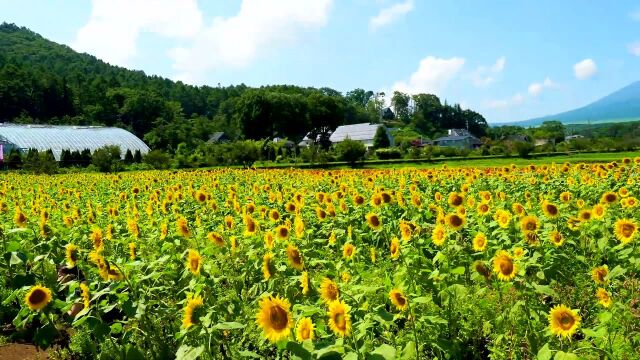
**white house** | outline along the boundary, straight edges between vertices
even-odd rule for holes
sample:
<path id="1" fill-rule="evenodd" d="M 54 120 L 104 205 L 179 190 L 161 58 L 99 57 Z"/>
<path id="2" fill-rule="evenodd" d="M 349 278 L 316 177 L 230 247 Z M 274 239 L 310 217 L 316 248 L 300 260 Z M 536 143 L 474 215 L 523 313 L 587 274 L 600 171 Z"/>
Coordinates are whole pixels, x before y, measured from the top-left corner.
<path id="1" fill-rule="evenodd" d="M 330 140 L 334 145 L 341 142 L 348 138 L 349 139 L 361 142 L 368 148 L 374 147 L 373 146 L 375 135 L 379 127 L 383 128 L 387 134 L 391 145 L 393 145 L 393 137 L 389 133 L 386 127 L 381 124 L 359 123 L 361 124 L 356 124 L 339 126 L 330 136 Z"/>

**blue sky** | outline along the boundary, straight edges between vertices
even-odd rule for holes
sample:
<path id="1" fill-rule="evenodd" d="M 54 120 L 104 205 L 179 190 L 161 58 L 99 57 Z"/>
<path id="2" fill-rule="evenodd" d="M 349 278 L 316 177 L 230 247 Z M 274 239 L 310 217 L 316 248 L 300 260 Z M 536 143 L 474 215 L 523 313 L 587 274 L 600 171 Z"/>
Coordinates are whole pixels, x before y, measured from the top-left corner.
<path id="1" fill-rule="evenodd" d="M 248 85 L 289 84 L 333 88 L 343 92 L 358 88 L 390 93 L 394 90 L 434 93 L 452 103 L 456 102 L 481 113 L 491 122 L 510 122 L 559 112 L 587 104 L 640 78 L 640 1 L 630 1 L 464 0 L 438 1 L 430 0 L 108 0 L 0 0 L 0 20 L 28 27 L 52 40 L 95 55 L 108 62 L 194 84 L 227 85 L 244 83 Z"/>

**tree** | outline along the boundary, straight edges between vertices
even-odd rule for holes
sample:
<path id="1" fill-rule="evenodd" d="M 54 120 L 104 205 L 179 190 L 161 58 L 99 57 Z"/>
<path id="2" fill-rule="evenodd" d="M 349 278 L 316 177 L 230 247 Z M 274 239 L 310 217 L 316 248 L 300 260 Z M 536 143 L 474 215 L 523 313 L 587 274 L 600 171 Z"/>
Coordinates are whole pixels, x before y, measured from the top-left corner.
<path id="1" fill-rule="evenodd" d="M 548 139 L 555 144 L 564 141 L 565 133 L 565 128 L 563 124 L 559 121 L 545 121 L 534 131 L 534 137 L 542 139 Z"/>
<path id="2" fill-rule="evenodd" d="M 336 145 L 336 151 L 340 159 L 340 160 L 348 162 L 353 167 L 358 161 L 362 160 L 366 152 L 366 147 L 361 142 L 349 139 L 344 140 Z"/>
<path id="3" fill-rule="evenodd" d="M 411 98 L 409 95 L 395 90 L 391 99 L 391 103 L 394 109 L 397 119 L 401 120 L 404 124 L 408 124 L 410 120 L 410 111 L 409 106 Z"/>
<path id="4" fill-rule="evenodd" d="M 96 166 L 100 172 L 108 172 L 113 171 L 115 166 L 120 160 L 120 148 L 117 146 L 105 146 L 94 151 L 92 158 L 92 164 Z"/>
<path id="5" fill-rule="evenodd" d="M 374 149 L 386 148 L 390 146 L 390 142 L 388 134 L 386 128 L 383 126 L 378 126 L 373 141 L 373 145 Z"/>
<path id="6" fill-rule="evenodd" d="M 171 161 L 171 157 L 167 154 L 159 150 L 154 150 L 149 152 L 144 156 L 143 161 L 150 166 L 155 169 L 165 169 L 169 168 Z"/>
<path id="7" fill-rule="evenodd" d="M 132 154 L 130 149 L 127 149 L 127 150 L 124 157 L 124 163 L 127 164 L 131 164 L 135 161 L 134 160 L 133 154 Z"/>
<path id="8" fill-rule="evenodd" d="M 6 161 L 6 164 L 9 169 L 17 169 L 21 168 L 23 164 L 22 159 L 20 152 L 16 149 L 12 149 L 10 152 L 8 157 Z"/>
<path id="9" fill-rule="evenodd" d="M 142 161 L 142 155 L 140 150 L 136 150 L 134 153 L 133 162 L 136 163 L 141 163 Z"/>

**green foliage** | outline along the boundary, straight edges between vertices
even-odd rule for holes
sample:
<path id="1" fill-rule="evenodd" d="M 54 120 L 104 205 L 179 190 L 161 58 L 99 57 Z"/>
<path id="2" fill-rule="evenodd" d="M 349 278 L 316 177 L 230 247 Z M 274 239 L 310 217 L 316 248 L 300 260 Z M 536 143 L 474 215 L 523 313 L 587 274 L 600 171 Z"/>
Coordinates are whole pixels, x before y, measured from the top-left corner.
<path id="1" fill-rule="evenodd" d="M 171 157 L 167 154 L 160 150 L 153 150 L 144 155 L 143 161 L 154 169 L 166 169 L 170 167 L 171 161 Z"/>
<path id="2" fill-rule="evenodd" d="M 374 149 L 378 149 L 385 148 L 389 147 L 391 145 L 390 142 L 388 134 L 386 128 L 383 126 L 379 126 L 376 131 L 373 141 L 373 145 Z"/>
<path id="3" fill-rule="evenodd" d="M 520 157 L 525 158 L 529 157 L 530 153 L 534 150 L 535 146 L 531 143 L 527 142 L 521 142 L 519 141 L 514 143 L 516 151 Z"/>
<path id="4" fill-rule="evenodd" d="M 348 162 L 353 166 L 358 161 L 362 160 L 366 152 L 366 147 L 361 142 L 349 139 L 344 140 L 336 145 L 336 151 L 340 159 L 340 160 Z"/>
<path id="5" fill-rule="evenodd" d="M 56 160 L 51 150 L 39 152 L 35 149 L 29 149 L 29 150 L 23 160 L 23 169 L 28 172 L 37 173 L 52 174 L 56 173 L 58 169 L 58 165 Z"/>
<path id="6" fill-rule="evenodd" d="M 387 148 L 383 149 L 378 149 L 374 152 L 377 158 L 382 160 L 389 159 L 398 159 L 402 158 L 402 154 L 400 150 L 396 148 Z"/>
<path id="7" fill-rule="evenodd" d="M 120 168 L 118 166 L 120 162 L 120 148 L 117 146 L 106 146 L 99 149 L 95 150 L 92 156 L 92 164 L 96 166 L 100 172 L 105 172 L 116 171 Z"/>

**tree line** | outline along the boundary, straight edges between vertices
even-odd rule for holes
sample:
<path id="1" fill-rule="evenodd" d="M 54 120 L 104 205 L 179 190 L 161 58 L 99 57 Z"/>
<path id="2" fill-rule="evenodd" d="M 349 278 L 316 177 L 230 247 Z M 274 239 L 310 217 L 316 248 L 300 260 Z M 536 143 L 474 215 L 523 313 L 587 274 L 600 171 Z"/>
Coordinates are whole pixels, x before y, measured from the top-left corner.
<path id="1" fill-rule="evenodd" d="M 287 138 L 297 141 L 310 131 L 314 138 L 328 138 L 328 133 L 341 124 L 386 122 L 389 126 L 406 128 L 426 137 L 433 137 L 444 133 L 449 128 L 467 128 L 478 136 L 485 136 L 488 126 L 481 114 L 440 100 L 437 96 L 430 94 L 409 95 L 398 92 L 389 95 L 362 89 L 355 89 L 344 94 L 333 89 L 279 85 L 252 88 L 242 84 L 235 86 L 193 86 L 107 64 L 90 55 L 77 53 L 68 47 L 54 43 L 25 28 L 3 23 L 0 29 L 0 120 L 18 123 L 31 123 L 115 126 L 125 128 L 144 140 L 150 147 L 175 154 L 181 144 L 190 150 L 207 141 L 212 132 L 222 131 L 235 140 L 259 140 L 275 138 Z M 393 111 L 385 110 L 388 104 L 392 105 Z"/>

